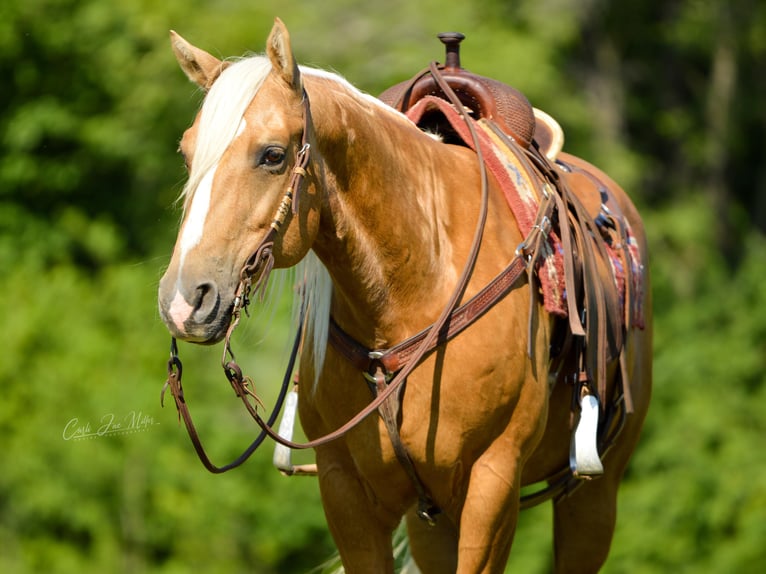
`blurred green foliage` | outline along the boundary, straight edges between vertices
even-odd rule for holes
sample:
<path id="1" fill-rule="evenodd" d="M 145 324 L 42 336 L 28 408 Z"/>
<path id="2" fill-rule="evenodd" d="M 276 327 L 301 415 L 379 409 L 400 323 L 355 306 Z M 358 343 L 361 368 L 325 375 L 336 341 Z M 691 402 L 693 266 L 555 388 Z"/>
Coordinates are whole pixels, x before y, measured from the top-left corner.
<path id="1" fill-rule="evenodd" d="M 174 203 L 185 174 L 175 146 L 202 98 L 177 69 L 167 42 L 167 29 L 176 29 L 192 42 L 221 57 L 261 50 L 275 15 L 288 23 L 300 62 L 337 70 L 362 89 L 376 94 L 443 56 L 434 34 L 450 29 L 464 32 L 463 66 L 514 85 L 565 125 L 569 150 L 598 164 L 622 183 L 644 212 L 651 244 L 656 323 L 654 400 L 642 442 L 621 490 L 620 522 L 606 572 L 762 572 L 766 566 L 766 462 L 763 455 L 766 420 L 766 175 L 765 123 L 766 5 L 755 0 L 632 2 L 546 0 L 437 2 L 424 0 L 294 2 L 280 7 L 238 0 L 188 1 L 5 0 L 0 9 L 0 308 L 4 352 L 0 365 L 0 451 L 0 572 L 159 572 L 307 572 L 333 554 L 314 480 L 279 477 L 265 448 L 242 468 L 222 476 L 210 476 L 197 461 L 172 407 L 159 408 L 168 336 L 155 311 L 156 286 L 173 242 L 179 213 Z M 216 462 L 236 456 L 255 432 L 216 368 L 220 350 L 184 347 L 187 398 Z M 236 343 L 243 366 L 270 400 L 287 358 L 289 319 L 284 301 L 267 336 L 270 311 L 247 322 Z M 509 569 L 546 573 L 550 567 L 550 509 L 543 506 L 523 514 Z M 116 429 L 126 430 L 78 440 L 74 433 Z"/>

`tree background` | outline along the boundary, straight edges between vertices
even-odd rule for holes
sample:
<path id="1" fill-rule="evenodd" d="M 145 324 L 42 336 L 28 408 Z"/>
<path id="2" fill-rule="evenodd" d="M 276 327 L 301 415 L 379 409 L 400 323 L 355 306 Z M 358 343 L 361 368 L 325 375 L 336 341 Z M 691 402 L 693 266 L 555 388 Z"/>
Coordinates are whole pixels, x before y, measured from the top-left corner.
<path id="1" fill-rule="evenodd" d="M 270 465 L 270 449 L 260 450 L 246 466 L 223 476 L 211 476 L 199 465 L 173 409 L 158 406 L 169 338 L 156 313 L 156 287 L 173 245 L 179 214 L 175 201 L 185 176 L 176 145 L 202 99 L 177 68 L 166 37 L 169 28 L 222 58 L 262 50 L 275 15 L 286 21 L 300 62 L 334 70 L 374 95 L 444 56 L 434 34 L 452 29 L 465 33 L 462 64 L 471 71 L 500 79 L 524 91 L 534 105 L 558 117 L 567 134 L 567 149 L 596 163 L 623 184 L 645 215 L 652 252 L 655 310 L 655 393 L 643 440 L 621 490 L 619 528 L 605 572 L 762 572 L 766 566 L 766 219 L 766 75 L 766 4 L 753 0 L 684 0 L 610 2 L 606 0 L 465 0 L 457 3 L 421 0 L 290 2 L 281 6 L 237 0 L 116 0 L 4 0 L 0 9 L 0 326 L 3 342 L 0 363 L 0 571 L 70 573 L 307 572 L 333 555 L 314 479 L 282 478 Z M 216 368 L 219 350 L 183 346 L 189 402 L 216 461 L 237 454 L 254 432 Z M 288 353 L 286 301 L 248 322 L 237 342 L 243 365 L 267 396 L 274 392 Z M 508 570 L 540 573 L 550 571 L 551 510 L 545 505 L 523 514 Z M 112 420 L 136 431 L 76 441 L 73 428 L 101 429 Z"/>

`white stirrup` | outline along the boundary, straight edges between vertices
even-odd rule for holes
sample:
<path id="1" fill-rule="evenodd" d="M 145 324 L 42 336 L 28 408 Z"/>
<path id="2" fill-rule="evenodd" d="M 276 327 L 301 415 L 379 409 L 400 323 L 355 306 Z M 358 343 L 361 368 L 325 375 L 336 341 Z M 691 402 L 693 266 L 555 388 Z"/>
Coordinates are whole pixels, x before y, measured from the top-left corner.
<path id="1" fill-rule="evenodd" d="M 570 466 L 575 476 L 585 478 L 601 475 L 604 471 L 603 466 L 598 453 L 597 438 L 599 411 L 599 400 L 594 394 L 586 393 L 581 397 L 580 406 L 580 414 L 570 447 Z"/>

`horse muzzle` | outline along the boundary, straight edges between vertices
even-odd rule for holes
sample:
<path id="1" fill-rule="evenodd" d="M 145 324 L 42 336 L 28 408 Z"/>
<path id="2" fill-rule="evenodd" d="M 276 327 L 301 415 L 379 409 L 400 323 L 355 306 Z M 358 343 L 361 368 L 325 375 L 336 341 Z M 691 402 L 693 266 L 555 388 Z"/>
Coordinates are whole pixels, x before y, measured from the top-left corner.
<path id="1" fill-rule="evenodd" d="M 215 344 L 223 339 L 230 323 L 233 304 L 233 296 L 222 296 L 221 291 L 213 281 L 206 281 L 198 283 L 192 287 L 185 287 L 178 281 L 168 281 L 166 275 L 160 283 L 158 298 L 160 316 L 173 336 L 183 341 L 205 344 Z"/>

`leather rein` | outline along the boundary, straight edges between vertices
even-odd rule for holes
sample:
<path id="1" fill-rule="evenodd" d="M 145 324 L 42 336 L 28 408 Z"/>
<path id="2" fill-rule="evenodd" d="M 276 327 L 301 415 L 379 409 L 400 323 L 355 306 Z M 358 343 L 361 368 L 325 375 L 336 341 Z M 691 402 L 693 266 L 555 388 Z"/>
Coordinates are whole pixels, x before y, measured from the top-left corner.
<path id="1" fill-rule="evenodd" d="M 236 361 L 231 346 L 231 336 L 239 323 L 243 309 L 247 314 L 251 292 L 257 292 L 261 298 L 274 262 L 273 248 L 275 240 L 289 213 L 297 214 L 299 196 L 310 157 L 310 145 L 308 141 L 311 119 L 309 98 L 303 91 L 304 124 L 302 140 L 291 178 L 268 231 L 240 271 L 240 281 L 236 290 L 231 322 L 226 334 L 221 364 L 228 381 L 262 431 L 235 461 L 220 467 L 212 463 L 206 453 L 195 427 L 185 398 L 181 381 L 183 369 L 175 337 L 171 339 L 170 356 L 167 365 L 168 378 L 162 390 L 161 401 L 169 388 L 200 461 L 213 474 L 223 473 L 244 463 L 267 437 L 291 449 L 310 449 L 326 444 L 343 436 L 380 408 L 402 388 L 407 378 L 424 357 L 462 331 L 511 291 L 525 274 L 533 273 L 540 250 L 550 230 L 550 220 L 554 205 L 552 194 L 544 194 L 535 224 L 516 252 L 508 266 L 477 294 L 458 308 L 458 303 L 465 291 L 477 259 L 488 213 L 489 195 L 489 177 L 476 130 L 468 112 L 442 76 L 435 62 L 428 69 L 465 121 L 474 143 L 481 174 L 481 205 L 470 252 L 454 291 L 441 314 L 431 326 L 396 346 L 386 350 L 367 350 L 343 331 L 331 319 L 329 342 L 370 380 L 383 377 L 386 384 L 379 387 L 373 400 L 346 423 L 334 431 L 311 441 L 299 443 L 281 437 L 274 427 L 286 397 L 299 350 L 304 316 L 299 317 L 299 325 L 280 390 L 273 410 L 267 419 L 263 419 L 256 407 L 264 405 L 255 391 L 252 379 L 244 375 Z"/>

